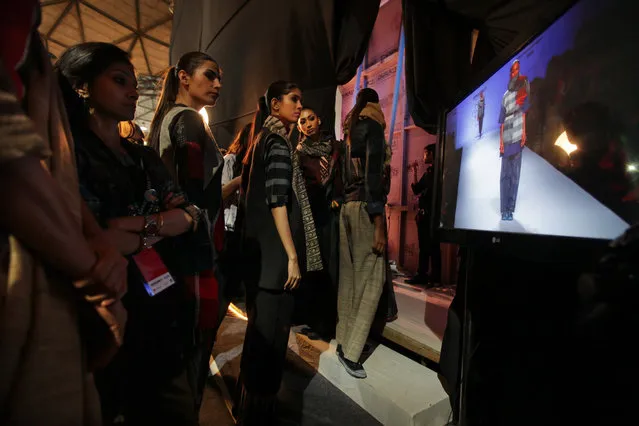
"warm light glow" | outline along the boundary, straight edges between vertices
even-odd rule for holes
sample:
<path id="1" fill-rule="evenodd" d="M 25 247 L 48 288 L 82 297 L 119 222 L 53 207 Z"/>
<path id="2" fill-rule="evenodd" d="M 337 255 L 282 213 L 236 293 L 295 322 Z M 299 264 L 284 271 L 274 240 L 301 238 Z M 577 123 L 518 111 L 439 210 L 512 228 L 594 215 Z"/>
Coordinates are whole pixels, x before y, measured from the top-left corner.
<path id="1" fill-rule="evenodd" d="M 635 173 L 635 172 L 639 171 L 639 166 L 638 168 L 637 164 L 631 163 L 627 165 L 627 171 L 631 173 Z"/>
<path id="2" fill-rule="evenodd" d="M 571 143 L 567 136 L 566 132 L 564 131 L 557 139 L 555 143 L 555 145 L 561 148 L 562 149 L 569 155 L 573 152 L 578 149 L 577 145 Z"/>
<path id="3" fill-rule="evenodd" d="M 228 309 L 228 313 L 233 316 L 243 320 L 247 322 L 248 319 L 246 315 L 242 310 L 237 307 L 232 303 L 230 303 Z"/>
<path id="4" fill-rule="evenodd" d="M 203 107 L 199 112 L 203 119 L 206 125 L 207 124 L 208 126 L 209 122 L 209 118 L 208 113 L 205 107 Z"/>

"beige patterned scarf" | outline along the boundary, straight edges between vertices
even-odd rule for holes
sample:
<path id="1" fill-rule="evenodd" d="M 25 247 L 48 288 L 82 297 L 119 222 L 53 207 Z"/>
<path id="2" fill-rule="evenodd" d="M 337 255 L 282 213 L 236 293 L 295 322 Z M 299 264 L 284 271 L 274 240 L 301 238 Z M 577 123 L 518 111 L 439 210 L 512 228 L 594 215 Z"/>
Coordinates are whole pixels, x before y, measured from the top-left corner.
<path id="1" fill-rule="evenodd" d="M 3 238 L 0 234 L 0 253 L 9 256 L 0 260 L 0 378 L 0 423 L 7 426 L 26 425 L 61 425 L 78 426 L 101 425 L 99 398 L 87 365 L 87 349 L 79 331 L 82 318 L 78 313 L 79 299 L 70 279 L 56 271 L 35 252 L 27 247 L 15 236 L 9 236 L 9 250 L 3 250 Z M 49 173 L 74 223 L 82 231 L 81 199 L 75 163 L 74 146 L 57 80 L 52 69 L 49 56 L 39 37 L 34 36 L 29 54 L 34 63 L 28 73 L 28 88 L 25 96 L 31 121 L 26 118 L 14 94 L 1 91 L 2 114 L 0 118 L 0 164 L 29 156 L 44 158 L 42 165 Z M 42 64 L 39 71 L 36 64 Z"/>
<path id="2" fill-rule="evenodd" d="M 371 119 L 379 123 L 385 131 L 386 127 L 386 123 L 382 109 L 379 103 L 371 103 L 369 102 L 362 110 L 359 115 L 359 120 L 367 118 Z M 351 124 L 353 109 L 347 115 L 344 121 L 343 128 L 344 137 L 348 140 L 349 136 L 350 122 Z M 389 167 L 392 159 L 392 151 L 390 143 L 386 140 L 385 149 L 385 158 L 384 165 Z M 388 136 L 392 139 L 392 134 Z"/>
<path id="3" fill-rule="evenodd" d="M 304 177 L 301 168 L 298 153 L 292 147 L 287 130 L 283 123 L 276 117 L 270 115 L 266 120 L 264 124 L 264 128 L 283 137 L 286 141 L 291 152 L 292 168 L 292 182 L 293 190 L 297 198 L 302 214 L 306 248 L 306 257 L 307 271 L 319 271 L 323 269 L 323 264 L 314 221 L 306 189 Z"/>

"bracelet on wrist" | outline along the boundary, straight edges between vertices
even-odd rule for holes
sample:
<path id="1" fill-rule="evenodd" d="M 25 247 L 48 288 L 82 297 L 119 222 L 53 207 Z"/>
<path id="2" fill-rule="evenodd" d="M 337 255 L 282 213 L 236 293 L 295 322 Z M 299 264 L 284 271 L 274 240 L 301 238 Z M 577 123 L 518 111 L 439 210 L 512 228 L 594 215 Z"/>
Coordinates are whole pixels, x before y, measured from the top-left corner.
<path id="1" fill-rule="evenodd" d="M 157 237 L 159 233 L 159 229 L 158 222 L 154 216 L 144 216 L 145 223 L 142 232 L 146 237 Z"/>
<path id="2" fill-rule="evenodd" d="M 140 242 L 136 253 L 139 253 L 146 249 L 150 248 L 149 244 L 148 243 L 148 239 L 147 234 L 146 236 L 144 232 L 139 234 Z"/>

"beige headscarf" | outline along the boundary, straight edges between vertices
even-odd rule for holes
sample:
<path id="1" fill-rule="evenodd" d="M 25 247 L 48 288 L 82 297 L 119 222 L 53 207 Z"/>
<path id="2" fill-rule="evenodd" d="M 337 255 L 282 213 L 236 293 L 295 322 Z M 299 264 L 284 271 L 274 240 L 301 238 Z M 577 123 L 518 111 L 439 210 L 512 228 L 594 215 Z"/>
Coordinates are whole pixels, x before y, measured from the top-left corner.
<path id="1" fill-rule="evenodd" d="M 383 130 L 387 129 L 384 115 L 380 103 L 372 103 L 368 102 L 359 115 L 360 120 L 366 118 L 374 120 L 381 125 Z M 343 128 L 344 135 L 347 139 L 351 136 L 348 135 L 352 118 L 352 110 L 346 117 L 344 121 Z M 392 150 L 390 144 L 386 140 L 385 149 L 386 153 L 384 165 L 389 167 L 392 157 Z M 392 135 L 390 135 L 391 139 Z"/>
<path id="2" fill-rule="evenodd" d="M 53 273 L 38 257 L 28 250 L 16 238 L 9 236 L 9 252 L 10 260 L 8 276 L 0 280 L 0 423 L 7 425 L 89 426 L 101 424 L 99 403 L 92 377 L 88 372 L 78 326 L 76 294 L 70 281 Z M 71 214 L 81 228 L 81 202 L 75 165 L 73 144 L 59 88 L 52 70 L 49 57 L 40 40 L 36 37 L 32 42 L 44 65 L 43 73 L 33 72 L 29 81 L 27 97 L 31 122 L 19 110 L 18 100 L 12 97 L 16 113 L 10 120 L 0 119 L 0 162 L 27 156 L 45 158 L 43 165 L 57 183 Z M 17 120 L 21 122 L 25 133 L 20 137 L 7 137 Z M 3 91 L 0 95 L 5 106 L 11 105 L 11 93 Z"/>

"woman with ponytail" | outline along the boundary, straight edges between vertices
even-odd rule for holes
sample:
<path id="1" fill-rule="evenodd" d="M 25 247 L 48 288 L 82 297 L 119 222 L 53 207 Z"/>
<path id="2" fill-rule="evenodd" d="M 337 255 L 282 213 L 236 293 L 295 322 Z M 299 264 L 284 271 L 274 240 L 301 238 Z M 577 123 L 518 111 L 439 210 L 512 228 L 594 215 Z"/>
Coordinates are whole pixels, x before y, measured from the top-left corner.
<path id="1" fill-rule="evenodd" d="M 184 286 L 176 267 L 183 251 L 178 246 L 181 236 L 199 228 L 201 214 L 197 207 L 188 203 L 154 149 L 121 138 L 117 123 L 133 119 L 138 97 L 135 71 L 126 52 L 111 44 L 91 42 L 75 45 L 66 51 L 57 62 L 56 67 L 75 143 L 80 193 L 111 243 L 128 259 L 128 290 L 122 300 L 129 314 L 122 347 L 111 363 L 96 373 L 96 385 L 99 391 L 105 425 L 123 422 L 127 425 L 150 424 L 197 425 L 192 392 L 186 374 L 183 336 L 190 331 L 183 324 Z"/>
<path id="2" fill-rule="evenodd" d="M 373 89 L 365 88 L 358 93 L 355 106 L 347 116 L 344 125 L 344 131 L 347 142 L 345 165 L 345 203 L 342 208 L 340 222 L 340 274 L 338 296 L 338 321 L 336 337 L 338 357 L 348 373 L 357 378 L 366 378 L 366 373 L 359 360 L 370 330 L 384 286 L 386 277 L 386 241 L 385 205 L 390 183 L 389 178 L 390 151 L 384 136 L 385 122 L 378 95 Z"/>
<path id="3" fill-rule="evenodd" d="M 291 82 L 279 81 L 270 85 L 266 93 L 259 101 L 258 110 L 254 117 L 251 142 L 244 159 L 240 207 L 244 215 L 243 238 L 242 245 L 245 258 L 248 323 L 244 344 L 238 390 L 237 415 L 242 425 L 270 425 L 275 423 L 275 399 L 281 383 L 294 303 L 293 291 L 298 287 L 303 272 L 322 270 L 322 262 L 312 214 L 298 157 L 292 146 L 289 135 L 300 116 L 302 94 L 297 85 Z"/>
<path id="4" fill-rule="evenodd" d="M 228 302 L 224 300 L 223 277 L 217 264 L 224 244 L 224 228 L 223 195 L 230 195 L 239 188 L 239 179 L 233 180 L 222 189 L 223 157 L 209 127 L 199 113 L 203 108 L 215 106 L 220 95 L 222 72 L 217 62 L 207 54 L 200 52 L 190 52 L 181 56 L 177 63 L 167 71 L 149 134 L 149 143 L 160 155 L 162 159 L 190 200 L 194 202 L 202 209 L 207 222 L 194 234 L 184 238 L 185 250 L 179 264 L 191 296 L 191 310 L 186 314 L 192 319 L 194 331 L 191 341 L 187 342 L 189 379 L 195 394 L 195 407 L 199 410 L 209 368 L 209 361 L 217 330 L 224 316 Z"/>

